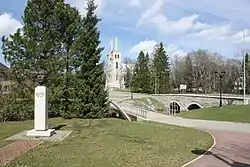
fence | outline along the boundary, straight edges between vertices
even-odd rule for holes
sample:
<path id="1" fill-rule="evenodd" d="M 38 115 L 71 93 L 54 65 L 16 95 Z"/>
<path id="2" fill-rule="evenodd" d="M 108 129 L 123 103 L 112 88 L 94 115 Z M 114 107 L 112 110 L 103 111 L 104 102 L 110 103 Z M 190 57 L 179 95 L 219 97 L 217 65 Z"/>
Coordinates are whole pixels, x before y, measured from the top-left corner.
<path id="1" fill-rule="evenodd" d="M 137 112 L 137 116 L 145 118 L 147 118 L 147 115 L 148 111 L 146 110 L 138 110 Z"/>

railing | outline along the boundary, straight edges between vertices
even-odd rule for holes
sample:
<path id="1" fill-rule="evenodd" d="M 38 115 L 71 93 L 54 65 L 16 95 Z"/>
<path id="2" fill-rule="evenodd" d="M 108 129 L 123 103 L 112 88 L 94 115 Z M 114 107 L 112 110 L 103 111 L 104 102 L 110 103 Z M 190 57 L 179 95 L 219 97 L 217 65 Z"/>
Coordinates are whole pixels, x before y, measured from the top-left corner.
<path id="1" fill-rule="evenodd" d="M 147 118 L 147 115 L 148 111 L 146 110 L 139 110 L 138 109 L 137 116 L 145 118 Z"/>
<path id="2" fill-rule="evenodd" d="M 125 112 L 130 114 L 133 115 L 144 118 L 147 118 L 148 110 L 143 109 L 135 107 L 128 106 L 130 107 L 126 106 L 118 106 L 125 111 Z"/>
<path id="3" fill-rule="evenodd" d="M 111 101 L 109 101 L 109 104 L 111 104 L 117 108 L 128 121 L 131 121 L 130 117 L 129 117 L 123 109 L 113 102 Z"/>
<path id="4" fill-rule="evenodd" d="M 220 97 L 219 95 L 203 94 L 153 94 L 150 96 L 155 97 L 175 96 L 190 97 L 208 98 L 212 98 L 219 99 Z M 245 99 L 241 96 L 243 95 L 239 96 L 241 95 L 234 95 L 232 94 L 231 96 L 227 95 L 222 95 L 222 99 L 229 99 L 242 100 Z M 246 99 L 250 99 L 249 95 L 248 97 L 247 95 Z"/>

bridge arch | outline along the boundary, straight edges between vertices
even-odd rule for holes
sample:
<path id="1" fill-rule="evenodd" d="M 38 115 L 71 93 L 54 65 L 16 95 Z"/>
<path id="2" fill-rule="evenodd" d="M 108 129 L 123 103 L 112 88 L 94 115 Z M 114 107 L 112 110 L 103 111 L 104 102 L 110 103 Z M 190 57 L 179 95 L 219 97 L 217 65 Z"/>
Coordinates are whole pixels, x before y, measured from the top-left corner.
<path id="1" fill-rule="evenodd" d="M 188 112 L 189 111 L 203 108 L 200 104 L 195 102 L 192 102 L 188 104 L 186 108 Z"/>
<path id="2" fill-rule="evenodd" d="M 170 115 L 173 115 L 181 112 L 181 105 L 176 101 L 171 101 L 169 104 L 169 109 Z"/>

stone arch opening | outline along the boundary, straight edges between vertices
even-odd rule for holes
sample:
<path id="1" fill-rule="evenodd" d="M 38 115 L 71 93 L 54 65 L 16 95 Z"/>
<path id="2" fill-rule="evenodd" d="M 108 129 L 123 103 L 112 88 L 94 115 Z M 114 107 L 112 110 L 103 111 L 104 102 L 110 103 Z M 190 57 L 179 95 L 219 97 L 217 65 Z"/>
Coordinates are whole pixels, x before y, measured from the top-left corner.
<path id="1" fill-rule="evenodd" d="M 170 115 L 174 115 L 178 113 L 180 113 L 180 105 L 176 102 L 171 102 L 170 105 Z"/>
<path id="2" fill-rule="evenodd" d="M 187 109 L 188 109 L 188 111 L 200 109 L 202 108 L 197 104 L 193 103 L 194 104 L 190 104 Z"/>

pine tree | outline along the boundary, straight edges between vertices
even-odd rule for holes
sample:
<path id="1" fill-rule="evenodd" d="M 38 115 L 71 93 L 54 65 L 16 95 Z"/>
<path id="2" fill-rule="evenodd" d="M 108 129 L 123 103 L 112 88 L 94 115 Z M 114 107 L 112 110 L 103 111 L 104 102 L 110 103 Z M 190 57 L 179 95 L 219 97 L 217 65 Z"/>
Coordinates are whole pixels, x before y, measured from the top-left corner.
<path id="1" fill-rule="evenodd" d="M 49 91 L 49 108 L 50 114 L 59 116 L 58 110 L 59 106 L 66 104 L 61 102 L 62 95 L 64 94 L 62 90 L 65 76 L 71 72 L 68 70 L 64 71 L 70 66 L 69 61 L 70 46 L 72 45 L 75 36 L 78 32 L 76 26 L 80 16 L 76 9 L 69 6 L 70 5 L 65 4 L 63 0 L 28 0 L 24 13 L 23 19 L 24 27 L 20 29 L 14 34 L 7 38 L 3 37 L 3 45 L 2 47 L 5 58 L 10 65 L 12 70 L 12 79 L 15 84 L 13 87 L 15 94 L 15 98 L 20 98 L 24 100 L 18 101 L 16 105 L 19 106 L 29 106 L 28 110 L 21 107 L 17 107 L 17 111 L 20 108 L 26 113 L 28 119 L 32 117 L 33 111 L 33 99 L 34 89 L 37 84 L 36 74 L 43 70 L 45 77 L 44 86 L 48 87 Z M 64 110 L 63 113 L 67 113 L 66 116 L 70 115 L 67 107 L 63 107 L 68 111 Z M 67 99 L 71 98 L 68 94 Z"/>
<path id="2" fill-rule="evenodd" d="M 131 72 L 132 72 L 130 68 L 128 67 L 126 67 L 126 72 L 124 78 L 124 84 L 125 88 L 130 88 L 131 84 L 132 75 Z"/>
<path id="3" fill-rule="evenodd" d="M 150 78 L 149 61 L 149 57 L 147 53 L 145 57 L 145 55 L 143 51 L 141 51 L 138 56 L 134 71 L 133 82 L 133 91 L 137 92 L 146 93 L 150 93 Z"/>
<path id="4" fill-rule="evenodd" d="M 169 93 L 170 91 L 170 69 L 169 58 L 165 51 L 163 43 L 162 42 L 155 48 L 154 55 L 153 64 L 154 72 L 155 78 L 156 76 L 154 87 L 156 89 L 156 93 L 162 94 Z"/>
<path id="5" fill-rule="evenodd" d="M 191 90 L 193 87 L 193 80 L 194 82 L 193 77 L 193 69 L 192 60 L 190 56 L 191 55 L 187 55 L 187 57 L 185 59 L 185 66 L 184 70 L 185 68 L 184 73 L 184 80 L 187 86 L 187 90 Z"/>
<path id="6" fill-rule="evenodd" d="M 77 117 L 86 118 L 100 118 L 110 116 L 107 108 L 108 97 L 108 93 L 105 89 L 106 77 L 104 71 L 104 62 L 100 63 L 101 52 L 103 51 L 103 48 L 99 46 L 101 42 L 99 41 L 100 33 L 97 26 L 100 20 L 97 16 L 95 12 L 97 6 L 95 5 L 93 0 L 87 0 L 87 11 L 86 16 L 82 19 L 81 28 L 79 31 L 79 35 L 74 43 L 74 48 L 75 54 L 77 58 L 75 62 L 76 76 L 77 85 L 74 90 L 77 98 L 74 104 L 75 113 Z"/>
<path id="7" fill-rule="evenodd" d="M 143 66 L 142 64 L 143 71 L 141 72 L 143 72 L 142 76 L 143 74 L 142 79 L 142 92 L 145 93 L 149 93 L 151 92 L 150 77 L 151 76 L 150 73 L 150 68 L 149 59 L 149 55 L 150 54 L 146 53 L 145 60 L 143 62 Z"/>
<path id="8" fill-rule="evenodd" d="M 132 88 L 133 92 L 141 92 L 141 83 L 140 83 L 142 78 L 141 75 L 142 77 L 141 72 L 141 68 L 143 60 L 145 56 L 143 52 L 142 51 L 140 52 L 135 65 L 133 73 L 132 84 Z"/>
<path id="9" fill-rule="evenodd" d="M 131 64 L 131 60 L 126 58 L 125 60 L 126 68 L 125 66 L 126 69 L 124 77 L 124 84 L 125 88 L 130 88 L 131 87 L 132 77 L 132 73 L 133 75 L 131 67 L 129 67 L 129 64 Z"/>

